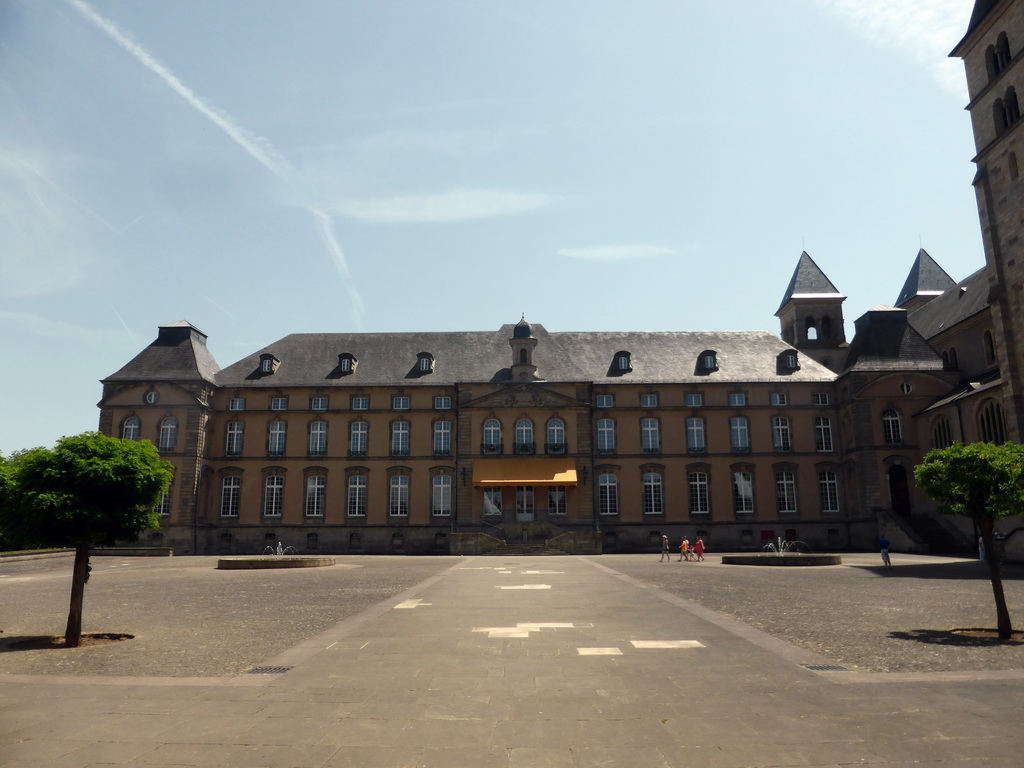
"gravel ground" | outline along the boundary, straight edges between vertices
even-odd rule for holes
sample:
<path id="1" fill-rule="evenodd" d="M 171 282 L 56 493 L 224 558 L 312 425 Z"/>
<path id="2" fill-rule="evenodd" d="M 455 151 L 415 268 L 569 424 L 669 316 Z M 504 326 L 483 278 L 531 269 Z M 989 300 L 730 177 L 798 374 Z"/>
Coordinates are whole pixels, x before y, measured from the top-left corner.
<path id="1" fill-rule="evenodd" d="M 843 554 L 844 565 L 820 567 L 723 566 L 713 555 L 704 563 L 659 563 L 656 555 L 606 555 L 598 558 L 599 563 L 823 655 L 842 665 L 877 672 L 916 672 L 1024 669 L 1024 643 L 1002 643 L 973 640 L 950 632 L 959 628 L 995 628 L 996 620 L 993 594 L 987 566 L 977 561 L 893 554 L 894 568 L 882 568 L 877 554 Z M 1004 588 L 1011 617 L 1024 628 L 1024 567 L 1003 565 Z"/>
<path id="2" fill-rule="evenodd" d="M 71 558 L 0 564 L 0 673 L 194 677 L 231 675 L 244 671 L 347 618 L 453 566 L 460 558 L 339 556 L 334 567 L 265 571 L 219 571 L 214 557 L 146 558 L 93 558 L 94 570 L 85 594 L 83 631 L 135 634 L 134 640 L 112 645 L 77 649 L 9 651 L 8 644 L 33 636 L 62 634 L 68 606 Z M 814 568 L 723 566 L 714 555 L 704 563 L 659 563 L 657 555 L 606 555 L 589 559 L 829 657 L 839 664 L 871 671 L 950 671 L 1024 669 L 1024 645 L 973 641 L 950 632 L 957 628 L 995 626 L 995 610 L 986 567 L 977 562 L 933 557 L 895 556 L 895 568 L 881 569 L 877 555 L 844 555 L 844 565 Z M 1024 567 L 1006 566 L 1004 584 L 1012 618 L 1024 625 Z"/>

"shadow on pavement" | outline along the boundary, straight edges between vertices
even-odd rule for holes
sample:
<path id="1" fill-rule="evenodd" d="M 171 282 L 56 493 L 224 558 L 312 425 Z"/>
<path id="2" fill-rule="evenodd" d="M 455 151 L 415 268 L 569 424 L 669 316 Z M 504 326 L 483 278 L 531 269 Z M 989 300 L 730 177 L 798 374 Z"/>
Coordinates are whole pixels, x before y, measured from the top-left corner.
<path id="1" fill-rule="evenodd" d="M 1004 645 L 1019 645 L 1024 644 L 1024 632 L 1014 632 L 1011 640 L 1003 641 L 994 636 L 980 636 L 988 633 L 995 634 L 995 629 L 964 629 L 942 630 L 917 629 L 915 630 L 890 632 L 888 636 L 895 639 L 915 641 L 926 644 L 935 645 L 974 647 L 988 647 Z"/>
<path id="2" fill-rule="evenodd" d="M 888 568 L 881 565 L 853 565 L 847 566 L 892 578 L 967 580 L 990 581 L 990 574 L 987 564 L 980 561 L 960 561 L 945 563 L 933 563 L 901 565 L 894 555 L 894 567 Z M 1014 564 L 1000 563 L 1001 576 L 1004 581 L 1024 580 L 1024 568 Z"/>

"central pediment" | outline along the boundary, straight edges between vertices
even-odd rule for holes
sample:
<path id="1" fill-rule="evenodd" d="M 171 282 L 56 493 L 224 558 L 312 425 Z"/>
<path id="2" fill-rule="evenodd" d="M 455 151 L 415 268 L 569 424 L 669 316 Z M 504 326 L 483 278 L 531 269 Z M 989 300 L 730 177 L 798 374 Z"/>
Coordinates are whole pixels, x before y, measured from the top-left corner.
<path id="1" fill-rule="evenodd" d="M 536 384 L 521 383 L 500 388 L 492 392 L 475 399 L 461 406 L 463 408 L 485 408 L 489 409 L 508 408 L 549 408 L 572 407 L 587 407 L 586 403 Z"/>

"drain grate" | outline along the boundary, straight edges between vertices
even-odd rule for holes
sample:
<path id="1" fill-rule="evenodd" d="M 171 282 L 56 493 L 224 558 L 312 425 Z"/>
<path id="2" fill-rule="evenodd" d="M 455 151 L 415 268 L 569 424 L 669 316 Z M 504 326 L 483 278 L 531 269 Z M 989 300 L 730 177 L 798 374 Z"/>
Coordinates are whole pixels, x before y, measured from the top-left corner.
<path id="1" fill-rule="evenodd" d="M 807 669 L 813 671 L 853 671 L 848 668 L 840 665 L 802 665 Z"/>
<path id="2" fill-rule="evenodd" d="M 281 666 L 277 667 L 271 667 L 258 667 L 248 670 L 248 674 L 282 674 L 290 671 L 292 667 Z"/>

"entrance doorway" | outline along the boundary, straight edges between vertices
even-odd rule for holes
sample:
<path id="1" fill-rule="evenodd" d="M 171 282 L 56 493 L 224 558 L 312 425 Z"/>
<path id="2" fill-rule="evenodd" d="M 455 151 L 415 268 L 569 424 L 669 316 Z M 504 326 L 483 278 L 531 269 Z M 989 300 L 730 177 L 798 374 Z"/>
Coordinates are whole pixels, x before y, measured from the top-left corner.
<path id="1" fill-rule="evenodd" d="M 893 512 L 901 516 L 909 517 L 911 513 L 910 497 L 907 473 L 904 467 L 900 465 L 894 465 L 888 471 L 889 489 Z"/>

